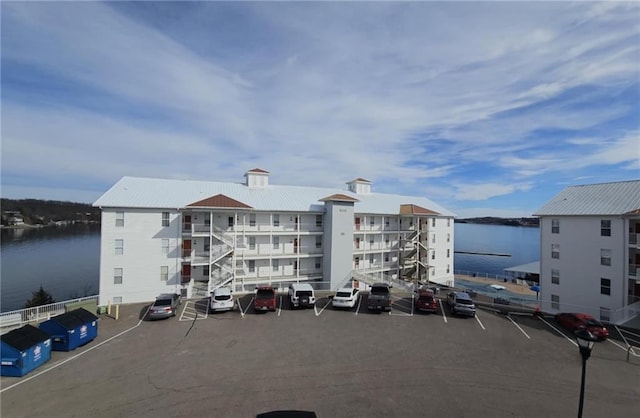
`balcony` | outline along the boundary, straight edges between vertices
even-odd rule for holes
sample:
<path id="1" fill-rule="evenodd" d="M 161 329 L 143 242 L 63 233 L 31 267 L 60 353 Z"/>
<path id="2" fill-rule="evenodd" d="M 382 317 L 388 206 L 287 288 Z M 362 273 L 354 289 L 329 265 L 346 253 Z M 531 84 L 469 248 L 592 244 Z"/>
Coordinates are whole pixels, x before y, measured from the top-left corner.
<path id="1" fill-rule="evenodd" d="M 637 280 L 640 280 L 640 264 L 629 264 L 629 278 Z"/>
<path id="2" fill-rule="evenodd" d="M 629 238 L 629 245 L 638 246 L 640 245 L 640 234 L 636 233 L 630 233 Z"/>

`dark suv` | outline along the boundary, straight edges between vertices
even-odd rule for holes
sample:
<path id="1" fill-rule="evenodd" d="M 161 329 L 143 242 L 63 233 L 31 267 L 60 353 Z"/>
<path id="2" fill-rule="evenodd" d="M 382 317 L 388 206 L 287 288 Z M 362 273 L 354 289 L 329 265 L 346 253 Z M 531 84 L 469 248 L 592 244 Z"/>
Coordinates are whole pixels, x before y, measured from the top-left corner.
<path id="1" fill-rule="evenodd" d="M 267 286 L 261 286 L 257 288 L 256 293 L 254 300 L 254 311 L 276 311 L 276 293 L 273 287 Z"/>
<path id="2" fill-rule="evenodd" d="M 178 307 L 181 303 L 180 295 L 176 294 L 160 294 L 156 299 L 152 306 L 149 309 L 147 317 L 149 319 L 159 319 L 174 316 L 177 314 Z"/>
<path id="3" fill-rule="evenodd" d="M 467 293 L 463 292 L 450 292 L 447 296 L 447 302 L 451 313 L 454 314 L 464 315 L 468 316 L 475 317 L 476 312 L 476 308 L 471 297 Z"/>

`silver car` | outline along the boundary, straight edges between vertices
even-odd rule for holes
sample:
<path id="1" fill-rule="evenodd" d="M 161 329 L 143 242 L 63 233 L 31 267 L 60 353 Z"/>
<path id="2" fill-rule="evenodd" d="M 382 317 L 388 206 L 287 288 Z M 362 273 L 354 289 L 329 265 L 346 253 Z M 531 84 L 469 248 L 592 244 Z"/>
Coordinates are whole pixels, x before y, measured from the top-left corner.
<path id="1" fill-rule="evenodd" d="M 147 316 L 148 319 L 159 319 L 174 316 L 177 314 L 178 307 L 181 303 L 180 295 L 176 294 L 160 294 L 156 299 L 152 306 L 149 309 Z"/>

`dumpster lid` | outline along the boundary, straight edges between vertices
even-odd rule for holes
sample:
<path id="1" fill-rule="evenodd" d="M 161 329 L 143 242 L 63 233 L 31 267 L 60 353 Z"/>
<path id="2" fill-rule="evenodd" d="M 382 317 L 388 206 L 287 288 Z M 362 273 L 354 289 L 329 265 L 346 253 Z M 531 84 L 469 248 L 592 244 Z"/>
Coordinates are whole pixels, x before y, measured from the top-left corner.
<path id="1" fill-rule="evenodd" d="M 23 351 L 39 343 L 50 339 L 50 335 L 44 331 L 28 324 L 20 328 L 14 330 L 1 336 L 1 341 L 19 351 Z"/>
<path id="2" fill-rule="evenodd" d="M 68 330 L 70 330 L 78 328 L 84 324 L 84 322 L 74 315 L 69 313 L 65 313 L 56 316 L 44 322 L 54 322 L 59 324 Z"/>
<path id="3" fill-rule="evenodd" d="M 74 315 L 84 323 L 87 323 L 92 322 L 98 319 L 98 317 L 87 310 L 83 308 L 79 308 L 69 312 L 67 313 Z"/>

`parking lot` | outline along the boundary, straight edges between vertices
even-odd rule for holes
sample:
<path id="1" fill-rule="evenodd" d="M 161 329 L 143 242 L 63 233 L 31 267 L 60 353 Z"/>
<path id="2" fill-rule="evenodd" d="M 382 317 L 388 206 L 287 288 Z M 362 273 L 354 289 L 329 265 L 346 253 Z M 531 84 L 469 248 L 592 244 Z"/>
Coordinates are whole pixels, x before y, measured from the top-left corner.
<path id="1" fill-rule="evenodd" d="M 145 305 L 124 306 L 119 321 L 102 317 L 98 339 L 72 353 L 53 353 L 52 361 L 23 378 L 2 378 L 2 417 L 89 416 L 178 416 L 255 417 L 258 413 L 282 409 L 313 410 L 321 417 L 399 416 L 490 417 L 564 417 L 577 415 L 582 361 L 573 338 L 551 319 L 527 315 L 504 315 L 479 309 L 476 318 L 451 317 L 446 309 L 434 315 L 414 311 L 411 294 L 395 293 L 391 312 L 368 313 L 365 293 L 353 310 L 335 310 L 326 295 L 319 294 L 315 309 L 291 310 L 286 295 L 279 295 L 276 312 L 253 313 L 250 294 L 238 298 L 235 311 L 211 314 L 206 312 L 207 300 L 183 302 L 179 316 L 154 322 L 140 321 Z M 587 365 L 584 417 L 635 416 L 638 411 L 640 395 L 640 358 L 631 355 L 628 362 L 625 346 L 612 335 L 611 340 L 596 344 Z"/>

